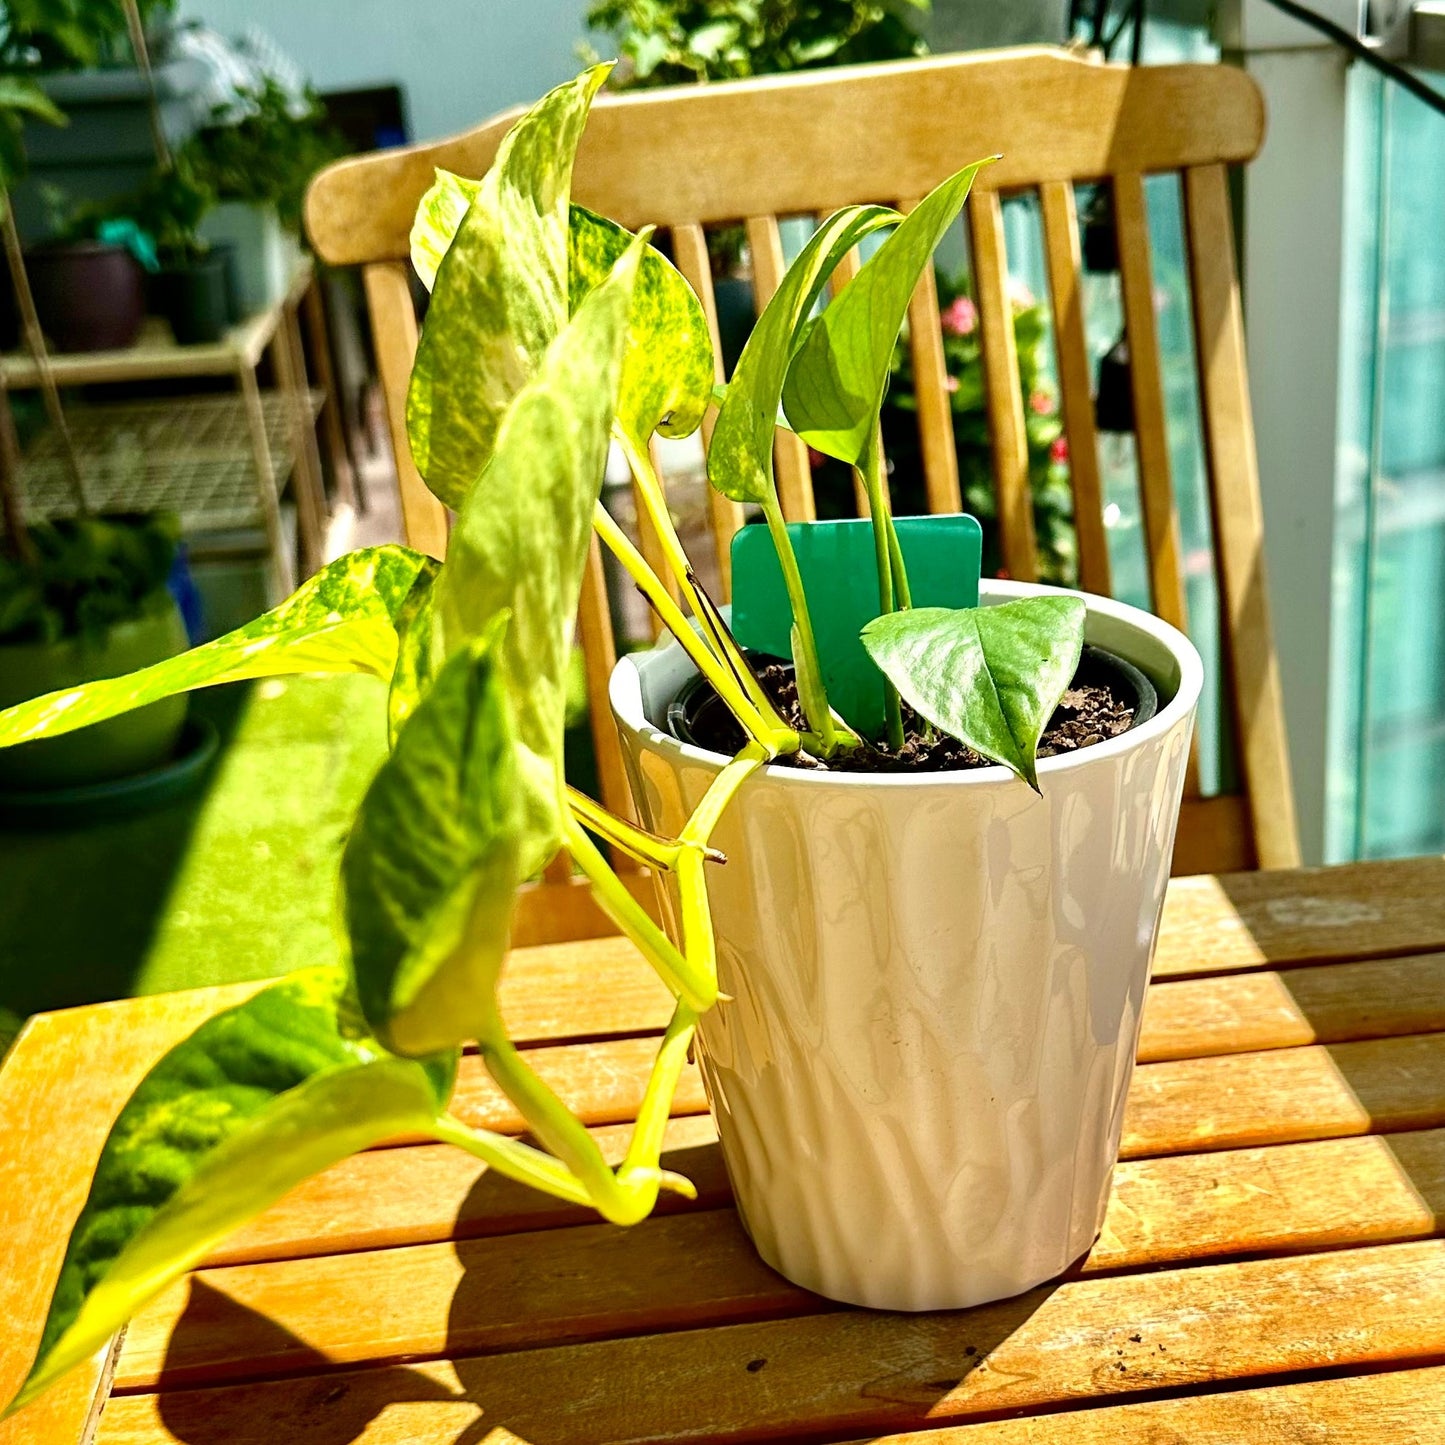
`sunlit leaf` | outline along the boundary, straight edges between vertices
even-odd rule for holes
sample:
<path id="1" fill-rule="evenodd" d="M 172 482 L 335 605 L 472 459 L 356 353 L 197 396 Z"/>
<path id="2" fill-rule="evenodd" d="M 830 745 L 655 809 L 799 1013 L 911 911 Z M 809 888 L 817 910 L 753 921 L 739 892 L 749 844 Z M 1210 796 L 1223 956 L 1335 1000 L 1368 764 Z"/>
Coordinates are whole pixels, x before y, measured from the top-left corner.
<path id="1" fill-rule="evenodd" d="M 508 133 L 436 269 L 431 303 L 418 347 L 407 398 L 407 427 L 414 461 L 433 492 L 446 504 L 457 509 L 490 458 L 503 412 L 534 372 L 545 351 L 566 321 L 568 205 L 573 161 L 593 96 L 610 69 L 604 65 L 591 68 L 543 97 Z"/>
<path id="2" fill-rule="evenodd" d="M 826 308 L 800 344 L 789 365 L 782 401 L 788 420 L 805 442 L 818 450 L 854 465 L 861 461 L 881 406 L 897 341 L 917 282 L 945 233 L 956 218 L 982 162 L 977 162 L 956 173 L 932 192 L 904 220 Z"/>
<path id="3" fill-rule="evenodd" d="M 433 184 L 423 196 L 415 216 L 409 239 L 410 253 L 413 266 L 428 291 L 432 290 L 438 269 L 472 203 L 482 186 L 481 182 L 437 168 Z"/>
<path id="4" fill-rule="evenodd" d="M 426 1056 L 488 1033 L 495 1017 L 494 984 L 506 947 L 517 878 L 518 820 L 515 749 L 496 665 L 496 634 L 454 652 L 399 734 L 395 746 L 366 793 L 342 860 L 343 895 L 358 996 L 368 1023 L 389 1048 L 410 1056 Z"/>
<path id="5" fill-rule="evenodd" d="M 315 672 L 368 672 L 388 680 L 398 659 L 396 621 L 414 587 L 434 576 L 439 566 L 433 559 L 398 545 L 388 544 L 355 551 L 327 565 L 278 608 L 207 644 L 125 676 L 87 683 L 32 699 L 0 713 L 0 747 L 62 734 L 188 690 L 246 679 Z"/>
<path id="6" fill-rule="evenodd" d="M 862 640 L 869 654 L 918 714 L 985 757 L 1006 765 L 1038 791 L 1035 758 L 1039 738 L 1075 674 L 1081 652 L 1086 608 L 1081 598 L 1067 596 L 1037 596 L 999 605 L 966 609 L 918 608 L 881 616 L 863 627 Z"/>
<path id="7" fill-rule="evenodd" d="M 655 430 L 670 438 L 688 436 L 699 427 L 711 396 L 714 377 L 713 353 L 705 314 L 695 293 L 675 267 L 654 248 L 645 247 L 633 296 L 627 347 L 624 356 L 618 404 L 618 422 L 641 448 Z M 590 290 L 602 282 L 636 238 L 626 229 L 574 203 L 569 234 L 569 306 L 574 313 Z"/>
<path id="8" fill-rule="evenodd" d="M 590 539 L 591 516 L 600 491 L 619 382 L 630 302 L 642 250 L 639 242 L 618 263 L 609 279 L 590 293 L 546 355 L 536 377 L 515 398 L 502 423 L 491 464 L 467 498 L 451 536 L 447 562 L 435 591 L 444 649 L 449 654 L 486 634 L 502 612 L 513 618 L 496 656 L 517 739 L 524 815 L 521 876 L 531 876 L 554 854 L 560 841 L 559 794 L 571 639 Z"/>
<path id="9" fill-rule="evenodd" d="M 347 994 L 343 970 L 325 968 L 300 971 L 208 1021 L 161 1059 L 126 1103 L 105 1144 L 85 1206 L 73 1228 L 34 1365 L 12 1409 L 31 1399 L 65 1371 L 93 1354 L 142 1304 L 206 1256 L 228 1233 L 269 1206 L 296 1184 L 352 1153 L 403 1133 L 427 1131 L 445 1108 L 455 1077 L 455 1054 L 421 1064 L 391 1056 L 368 1034 Z"/>
<path id="10" fill-rule="evenodd" d="M 435 613 L 435 583 L 441 571 L 438 566 L 421 571 L 397 612 L 394 623 L 397 640 L 396 662 L 392 671 L 387 701 L 388 735 L 393 745 L 402 726 L 424 696 L 434 677 L 439 654 Z"/>
<path id="11" fill-rule="evenodd" d="M 684 278 L 660 252 L 649 246 L 644 252 L 636 287 L 619 404 L 619 422 L 641 444 L 657 429 L 670 438 L 690 435 L 700 424 L 713 389 L 713 358 L 709 331 L 701 303 Z M 438 169 L 435 182 L 423 198 L 411 234 L 411 258 L 418 273 L 428 288 L 482 184 Z M 635 238 L 629 230 L 575 203 L 570 206 L 568 241 L 568 311 L 574 314 L 584 297 L 609 274 L 614 264 Z"/>
<path id="12" fill-rule="evenodd" d="M 755 325 L 725 392 L 709 450 L 708 473 L 712 486 L 735 501 L 760 503 L 774 492 L 772 446 L 789 358 L 822 288 L 845 254 L 866 235 L 901 220 L 897 212 L 878 206 L 854 207 L 838 211 L 820 227 L 791 267 Z"/>

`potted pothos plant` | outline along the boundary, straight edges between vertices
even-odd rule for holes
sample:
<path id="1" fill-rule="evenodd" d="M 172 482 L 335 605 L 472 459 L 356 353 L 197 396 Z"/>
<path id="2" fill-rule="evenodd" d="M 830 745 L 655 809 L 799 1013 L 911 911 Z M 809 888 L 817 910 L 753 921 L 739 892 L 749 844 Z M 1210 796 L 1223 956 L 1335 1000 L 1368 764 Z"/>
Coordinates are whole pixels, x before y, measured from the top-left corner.
<path id="1" fill-rule="evenodd" d="M 411 254 L 432 295 L 408 396 L 409 440 L 429 487 L 458 514 L 445 565 L 400 546 L 370 547 L 333 562 L 273 613 L 175 660 L 0 713 L 0 744 L 65 731 L 191 687 L 293 671 L 371 671 L 386 680 L 391 749 L 360 806 L 339 870 L 347 965 L 296 972 L 208 1021 L 155 1065 L 117 1118 L 72 1234 L 35 1362 L 14 1410 L 98 1348 L 134 1309 L 303 1178 L 358 1150 L 404 1133 L 451 1142 L 516 1179 L 630 1225 L 648 1214 L 662 1189 L 693 1192 L 659 1157 L 670 1097 L 696 1041 L 743 1216 L 764 1256 L 796 1279 L 846 1300 L 911 1307 L 960 1305 L 1026 1288 L 1082 1253 L 1100 1224 L 1167 866 L 1199 680 L 1198 656 L 1166 625 L 1101 599 L 1015 585 L 986 586 L 979 609 L 914 608 L 872 442 L 897 317 L 978 167 L 950 178 L 906 219 L 881 207 L 849 207 L 824 223 L 763 313 L 722 402 L 711 449 L 713 484 L 763 507 L 791 598 L 792 696 L 754 671 L 685 560 L 647 457 L 650 436 L 693 432 L 714 397 L 707 328 L 696 296 L 649 242 L 568 201 L 573 157 L 605 65 L 553 91 L 518 122 L 480 183 L 441 175 L 418 211 Z M 563 848 L 675 997 L 628 1148 L 616 1167 L 508 1039 L 496 999 L 516 890 Z M 864 640 L 887 702 L 880 736 L 864 737 L 831 710 L 814 653 L 809 607 L 771 477 L 779 398 L 809 442 L 860 466 L 873 507 L 880 604 Z M 611 689 L 646 827 L 614 816 L 564 782 L 562 762 L 570 636 L 594 527 L 661 613 L 677 644 L 619 664 Z M 1104 742 L 1036 759 L 1036 742 L 1068 688 L 1086 638 L 1152 672 L 1162 701 L 1154 718 Z M 597 503 L 611 440 L 629 455 L 691 620 Z M 470 1040 L 536 1142 L 471 1128 L 447 1111 L 461 1046 Z M 664 715 L 693 671 L 707 679 L 743 734 L 734 757 L 670 737 Z M 596 838 L 643 860 L 667 879 L 674 916 L 660 928 L 613 873 Z M 891 236 L 811 328 L 812 303 L 847 250 L 874 229 Z M 904 759 L 944 731 L 960 768 L 912 772 Z"/>

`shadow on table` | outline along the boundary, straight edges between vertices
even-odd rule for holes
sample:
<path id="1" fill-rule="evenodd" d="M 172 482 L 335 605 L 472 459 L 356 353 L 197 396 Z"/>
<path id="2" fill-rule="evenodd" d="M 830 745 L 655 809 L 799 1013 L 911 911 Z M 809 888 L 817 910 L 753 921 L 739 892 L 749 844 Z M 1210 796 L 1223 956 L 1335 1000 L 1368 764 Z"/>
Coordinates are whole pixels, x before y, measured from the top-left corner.
<path id="1" fill-rule="evenodd" d="M 304 1377 L 262 1391 L 248 1384 L 190 1389 L 167 1387 L 159 1397 L 159 1413 L 166 1428 L 182 1445 L 227 1445 L 264 1438 L 282 1445 L 347 1445 L 360 1438 L 382 1410 L 401 1404 L 462 1405 L 465 1399 L 420 1370 L 399 1365 L 360 1371 L 341 1367 L 273 1320 L 237 1302 L 198 1279 L 193 1279 L 187 1307 L 172 1334 L 162 1375 L 183 1380 L 198 1347 L 229 1336 L 245 1338 L 247 1351 L 260 1361 L 261 1372 Z M 449 1445 L 477 1445 L 492 1426 L 476 1418 L 449 1440 Z M 435 1420 L 428 1420 L 426 1439 L 434 1439 Z"/>
<path id="2" fill-rule="evenodd" d="M 899 1316 L 840 1308 L 779 1283 L 775 1296 L 765 1285 L 772 1272 L 750 1260 L 764 1285 L 729 1323 L 702 1336 L 686 1317 L 639 1335 L 624 1306 L 610 1338 L 605 1318 L 608 1298 L 637 1302 L 636 1278 L 612 1252 L 601 1250 L 585 1272 L 535 1282 L 554 1299 L 575 1288 L 579 1320 L 540 1322 L 549 1343 L 478 1354 L 509 1288 L 479 1270 L 480 1251 L 462 1249 L 463 1274 L 450 1300 L 443 1363 L 379 1365 L 338 1364 L 284 1327 L 197 1279 L 167 1348 L 159 1410 L 167 1431 L 185 1445 L 353 1445 L 385 1410 L 397 1437 L 448 1445 L 480 1445 L 494 1430 L 529 1445 L 561 1445 L 562 1441 L 794 1432 L 801 1418 L 838 1437 L 926 1426 L 942 1400 L 1042 1306 L 1056 1286 L 959 1314 Z M 501 1217 L 509 1229 L 543 1229 L 596 1221 L 580 1211 L 530 1203 L 518 1186 L 484 1173 L 457 1212 L 457 1238 L 493 1233 Z M 720 1233 L 737 1229 L 716 1144 L 685 1147 L 664 1156 L 667 1166 L 687 1170 L 714 1203 Z M 214 1361 L 228 1343 L 247 1360 L 249 1381 L 218 1382 Z"/>
<path id="3" fill-rule="evenodd" d="M 1039 1309 L 1054 1291 L 1053 1284 L 1016 1298 L 964 1312 L 902 1316 L 842 1307 L 790 1286 L 751 1253 L 737 1253 L 738 1220 L 716 1142 L 664 1152 L 663 1167 L 685 1174 L 699 1188 L 697 1206 L 664 1193 L 656 1214 L 674 1214 L 690 1208 L 715 1219 L 721 1257 L 737 1262 L 737 1314 L 728 1318 L 726 1302 L 696 1318 L 686 1304 L 699 1293 L 682 1285 L 676 1319 L 638 1329 L 639 1294 L 635 1254 L 627 1265 L 603 1248 L 590 1257 L 586 1273 L 539 1282 L 554 1297 L 569 1285 L 576 1290 L 578 1322 L 548 1321 L 549 1344 L 527 1350 L 478 1355 L 476 1339 L 495 1318 L 505 1290 L 466 1269 L 452 1297 L 447 1348 L 462 1388 L 493 1428 L 530 1445 L 556 1445 L 575 1440 L 792 1437 L 804 1421 L 829 1438 L 926 1425 L 942 1400 Z M 458 1212 L 455 1236 L 475 1234 L 477 1219 L 509 1210 L 522 1187 L 488 1174 L 481 1176 Z M 597 1223 L 589 1212 L 552 1210 L 549 1220 L 527 1220 L 519 1229 L 561 1222 Z M 617 1321 L 609 1327 L 605 1317 L 609 1298 L 619 1300 Z M 717 1279 L 718 1265 L 698 1260 L 699 1273 Z M 644 1302 L 639 1310 L 655 1320 L 660 1309 Z"/>

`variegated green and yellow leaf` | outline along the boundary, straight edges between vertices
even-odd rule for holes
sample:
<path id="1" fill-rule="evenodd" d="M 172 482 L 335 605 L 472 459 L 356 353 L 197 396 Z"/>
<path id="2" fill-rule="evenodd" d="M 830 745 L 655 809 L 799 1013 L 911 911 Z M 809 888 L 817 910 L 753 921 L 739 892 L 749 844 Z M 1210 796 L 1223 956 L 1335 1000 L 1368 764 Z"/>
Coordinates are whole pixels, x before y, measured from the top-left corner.
<path id="1" fill-rule="evenodd" d="M 399 733 L 394 749 L 374 779 L 363 801 L 342 860 L 343 899 L 358 997 L 370 1026 L 390 1049 L 412 1057 L 429 1055 L 490 1033 L 496 1018 L 495 983 L 505 953 L 517 882 L 519 815 L 515 748 L 495 656 L 508 618 L 498 617 L 492 634 L 455 651 Z"/>
<path id="2" fill-rule="evenodd" d="M 505 408 L 535 372 L 547 348 L 566 322 L 568 205 L 573 160 L 591 103 L 610 67 L 597 65 L 549 93 L 510 130 L 436 269 L 432 299 L 418 347 L 407 398 L 407 427 L 413 458 L 431 490 L 447 505 L 458 508 L 490 459 Z"/>
<path id="3" fill-rule="evenodd" d="M 367 672 L 390 679 L 398 658 L 397 619 L 404 614 L 414 589 L 426 589 L 440 566 L 433 559 L 398 545 L 388 544 L 352 552 L 327 565 L 278 608 L 211 642 L 128 675 L 96 681 L 41 696 L 0 712 L 0 746 L 10 746 L 38 738 L 65 733 L 188 690 L 247 679 L 315 672 Z"/>
<path id="4" fill-rule="evenodd" d="M 208 1254 L 220 1240 L 305 1179 L 352 1153 L 404 1133 L 430 1132 L 443 1115 L 455 1078 L 455 1053 L 420 1063 L 392 1056 L 368 1033 L 348 993 L 348 980 L 341 969 L 321 968 L 296 973 L 204 1023 L 156 1064 L 124 1107 L 106 1141 L 85 1205 L 72 1231 L 34 1365 L 11 1410 L 18 1408 L 95 1351 L 145 1302 Z"/>
<path id="5" fill-rule="evenodd" d="M 449 655 L 487 633 L 504 611 L 512 618 L 496 657 L 516 736 L 523 814 L 520 871 L 526 878 L 546 864 L 561 842 L 560 783 L 571 639 L 589 545 L 592 514 L 599 496 L 616 402 L 631 299 L 642 251 L 640 241 L 618 262 L 609 279 L 586 296 L 574 318 L 549 349 L 534 380 L 519 393 L 505 415 L 489 467 L 466 499 L 449 542 L 448 559 L 435 591 L 444 649 Z"/>

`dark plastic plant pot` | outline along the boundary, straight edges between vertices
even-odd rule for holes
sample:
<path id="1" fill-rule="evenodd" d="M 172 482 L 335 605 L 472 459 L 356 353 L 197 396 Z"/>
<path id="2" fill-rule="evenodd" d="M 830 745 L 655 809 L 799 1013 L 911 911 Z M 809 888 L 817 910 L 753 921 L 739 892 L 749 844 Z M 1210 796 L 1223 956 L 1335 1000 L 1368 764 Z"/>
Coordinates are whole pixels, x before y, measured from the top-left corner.
<path id="1" fill-rule="evenodd" d="M 10 791 L 70 788 L 105 782 L 156 768 L 172 757 L 187 711 L 184 696 L 165 700 L 56 738 L 42 739 L 0 751 L 0 787 Z M 116 624 L 100 638 L 71 637 L 52 643 L 0 644 L 0 708 L 82 682 L 125 674 L 178 654 L 188 645 L 182 617 L 168 590 L 152 594 L 137 617 Z"/>
<path id="2" fill-rule="evenodd" d="M 13 288 L 6 284 L 0 284 L 0 351 L 13 351 L 19 346 L 19 318 L 14 299 Z"/>
<path id="3" fill-rule="evenodd" d="M 738 748 L 745 740 L 741 729 L 707 680 L 700 675 L 693 675 L 666 709 L 668 730 L 679 741 L 698 746 L 707 746 L 698 741 L 700 736 L 717 737 L 720 729 L 727 729 L 721 736 L 731 739 L 735 734 Z M 1142 671 L 1124 659 L 1103 649 L 1087 645 L 1083 649 L 1074 682 L 1109 686 L 1131 700 L 1135 712 L 1130 728 L 1139 726 L 1154 716 L 1158 709 L 1158 694 L 1155 685 Z M 748 653 L 749 660 L 758 668 L 784 660 Z"/>
<path id="4" fill-rule="evenodd" d="M 39 247 L 27 252 L 25 260 L 42 332 L 59 352 L 80 352 L 124 349 L 135 343 L 145 314 L 143 276 L 131 253 L 122 246 L 88 241 L 65 245 Z"/>
<path id="5" fill-rule="evenodd" d="M 225 255 L 213 251 L 199 261 L 164 268 L 153 278 L 152 291 L 157 310 L 169 321 L 177 342 L 182 345 L 214 343 L 222 338 L 230 320 L 230 300 Z"/>

